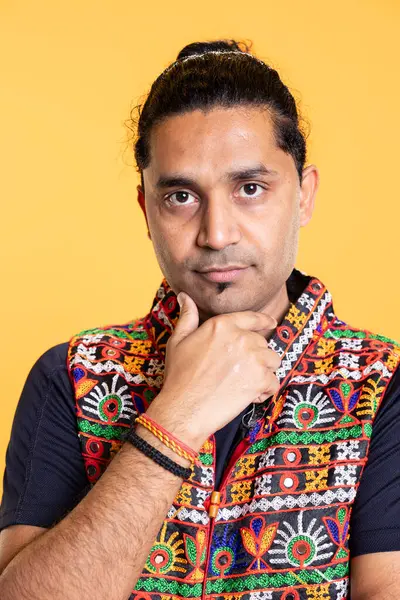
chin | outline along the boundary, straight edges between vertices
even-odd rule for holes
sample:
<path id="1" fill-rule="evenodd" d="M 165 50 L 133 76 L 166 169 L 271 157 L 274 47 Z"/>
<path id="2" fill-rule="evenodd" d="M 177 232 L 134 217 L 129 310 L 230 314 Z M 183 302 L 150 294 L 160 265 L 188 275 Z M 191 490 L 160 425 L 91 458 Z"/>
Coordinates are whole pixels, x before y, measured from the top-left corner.
<path id="1" fill-rule="evenodd" d="M 255 293 L 255 283 L 259 288 L 259 282 L 254 280 L 254 278 L 246 276 L 246 280 L 240 281 L 212 282 L 199 278 L 198 274 L 192 273 L 186 274 L 183 279 L 181 273 L 176 285 L 171 285 L 172 289 L 177 293 L 182 290 L 188 294 L 194 301 L 198 308 L 200 317 L 203 320 L 219 314 L 223 314 L 248 310 L 259 310 L 255 307 L 262 296 L 261 289 L 257 290 L 260 294 Z"/>
<path id="2" fill-rule="evenodd" d="M 203 320 L 221 314 L 226 314 L 236 312 L 241 312 L 247 310 L 255 310 L 253 307 L 253 303 L 248 299 L 240 299 L 236 293 L 229 298 L 226 294 L 229 290 L 225 290 L 220 296 L 216 295 L 212 298 L 208 297 L 194 298 L 199 310 L 200 315 Z"/>

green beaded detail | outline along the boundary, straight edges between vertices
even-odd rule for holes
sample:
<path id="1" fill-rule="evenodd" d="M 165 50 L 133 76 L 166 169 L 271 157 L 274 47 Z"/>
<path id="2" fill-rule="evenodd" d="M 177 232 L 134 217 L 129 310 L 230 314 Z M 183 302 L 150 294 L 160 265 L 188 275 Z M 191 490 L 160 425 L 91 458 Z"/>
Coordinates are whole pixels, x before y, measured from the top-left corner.
<path id="1" fill-rule="evenodd" d="M 309 570 L 303 570 L 296 572 L 296 576 L 291 572 L 284 572 L 273 574 L 264 573 L 260 575 L 253 575 L 244 577 L 222 578 L 207 581 L 206 590 L 206 594 L 219 593 L 231 593 L 252 591 L 260 589 L 271 588 L 278 588 L 284 586 L 289 586 L 298 585 L 300 581 L 306 584 L 317 584 L 324 583 L 340 579 L 348 575 L 349 567 L 348 562 L 334 567 L 329 567 L 325 570 L 321 569 L 313 568 Z"/>
<path id="2" fill-rule="evenodd" d="M 300 559 L 294 555 L 293 548 L 296 543 L 304 541 L 310 546 L 311 551 L 308 557 L 304 562 L 304 565 L 308 565 L 313 559 L 315 557 L 316 551 L 315 545 L 311 537 L 304 535 L 298 535 L 292 539 L 289 543 L 287 547 L 287 552 L 291 561 L 298 565 L 302 565 Z"/>
<path id="3" fill-rule="evenodd" d="M 332 339 L 351 338 L 366 339 L 367 337 L 370 339 L 375 339 L 383 342 L 392 344 L 398 347 L 400 346 L 400 342 L 391 338 L 378 334 L 368 333 L 361 331 L 356 331 L 349 329 L 344 330 L 338 330 L 334 331 L 328 330 L 324 333 L 324 338 Z"/>
<path id="4" fill-rule="evenodd" d="M 143 332 L 137 331 L 132 331 L 129 335 L 130 338 L 133 339 L 147 340 L 148 339 L 148 335 L 146 331 L 141 331 Z"/>
<path id="5" fill-rule="evenodd" d="M 125 339 L 129 339 L 131 338 L 131 334 L 128 333 L 123 330 L 117 329 L 108 329 L 103 332 L 107 335 L 112 335 L 113 337 L 117 337 Z"/>
<path id="6" fill-rule="evenodd" d="M 330 339 L 353 338 L 364 339 L 368 336 L 365 332 L 361 331 L 356 331 L 349 329 L 344 330 L 336 330 L 334 331 L 328 330 L 325 332 L 323 337 Z"/>
<path id="7" fill-rule="evenodd" d="M 319 413 L 317 408 L 313 405 L 305 402 L 302 402 L 297 405 L 294 411 L 293 417 L 298 428 L 301 429 L 303 425 L 299 418 L 299 414 L 304 410 L 311 411 L 313 415 L 312 419 L 306 425 L 307 429 L 312 427 L 314 423 L 318 420 Z"/>
<path id="8" fill-rule="evenodd" d="M 128 427 L 124 427 L 107 425 L 103 425 L 96 423 L 92 423 L 84 419 L 78 419 L 78 429 L 85 433 L 91 433 L 99 437 L 105 438 L 109 440 L 114 439 L 121 439 L 123 434 L 127 431 Z"/>
<path id="9" fill-rule="evenodd" d="M 352 423 L 354 422 L 354 418 L 353 418 L 349 415 L 345 415 L 340 419 L 339 423 L 341 424 Z"/>
<path id="10" fill-rule="evenodd" d="M 337 560 L 345 558 L 348 558 L 348 553 L 345 549 L 341 548 L 340 549 L 335 556 L 336 561 Z"/>
<path id="11" fill-rule="evenodd" d="M 367 422 L 365 423 L 364 424 L 364 432 L 367 437 L 370 438 L 372 434 L 372 427 L 371 423 Z"/>
<path id="12" fill-rule="evenodd" d="M 168 556 L 168 560 L 166 564 L 160 569 L 160 573 L 167 573 L 170 569 L 174 561 L 174 555 L 172 549 L 165 544 L 155 544 L 152 549 L 150 554 L 147 559 L 146 563 L 146 567 L 149 571 L 153 573 L 157 573 L 157 571 L 153 564 L 151 563 L 150 556 L 155 553 L 159 550 L 163 550 Z"/>
<path id="13" fill-rule="evenodd" d="M 104 336 L 108 335 L 121 338 L 128 339 L 134 336 L 128 333 L 121 329 L 110 329 L 98 328 L 89 329 L 80 331 L 77 336 L 95 335 L 100 334 Z"/>
<path id="14" fill-rule="evenodd" d="M 197 547 L 193 539 L 187 535 L 186 537 L 185 535 L 185 547 L 186 553 L 189 558 L 190 562 L 193 564 L 195 564 L 197 556 Z"/>
<path id="15" fill-rule="evenodd" d="M 95 335 L 100 333 L 104 335 L 104 329 L 98 328 L 92 328 L 94 329 L 89 329 L 83 330 L 78 333 L 76 337 L 90 335 Z"/>
<path id="16" fill-rule="evenodd" d="M 390 343 L 396 346 L 396 347 L 400 347 L 400 342 L 397 342 L 399 341 L 387 337 L 382 335 L 376 334 L 370 334 L 370 338 L 375 339 L 376 339 L 383 342 Z"/>
<path id="17" fill-rule="evenodd" d="M 358 438 L 362 436 L 362 427 L 358 425 L 350 428 L 343 428 L 325 431 L 318 431 L 314 432 L 308 431 L 300 433 L 294 432 L 286 432 L 282 431 L 268 438 L 261 439 L 252 445 L 247 451 L 248 454 L 264 451 L 270 446 L 275 444 L 280 445 L 293 445 L 302 444 L 306 445 L 312 443 L 321 444 L 325 442 L 333 442 L 337 440 L 347 439 L 351 437 Z"/>
<path id="18" fill-rule="evenodd" d="M 208 466 L 213 464 L 213 455 L 209 453 L 200 453 L 199 455 L 199 459 L 202 464 Z"/>
<path id="19" fill-rule="evenodd" d="M 164 593 L 169 594 L 177 595 L 185 597 L 200 597 L 202 594 L 202 583 L 197 583 L 192 585 L 175 581 L 151 577 L 147 579 L 142 577 L 136 582 L 135 591 L 139 591 L 144 590 L 148 592 Z"/>
<path id="20" fill-rule="evenodd" d="M 122 402 L 120 397 L 116 394 L 111 394 L 102 399 L 102 400 L 99 404 L 98 410 L 100 415 L 102 419 L 106 421 L 110 420 L 114 422 L 118 420 L 122 407 Z M 118 407 L 118 411 L 111 418 L 105 413 L 104 409 L 104 405 L 111 400 L 112 400 L 116 403 Z"/>
<path id="21" fill-rule="evenodd" d="M 220 572 L 220 574 L 225 574 L 226 571 L 229 571 L 231 565 L 234 561 L 235 560 L 235 556 L 234 552 L 231 547 L 225 546 L 221 546 L 223 547 L 216 548 L 218 549 L 214 552 L 211 560 L 212 566 L 213 571 L 217 573 Z M 224 568 L 222 565 L 222 569 L 217 563 L 217 561 L 218 555 L 222 552 L 228 553 L 231 557 L 231 563 Z"/>
<path id="22" fill-rule="evenodd" d="M 343 525 L 347 515 L 347 510 L 344 508 L 340 508 L 337 514 L 339 522 Z"/>
<path id="23" fill-rule="evenodd" d="M 350 384 L 346 383 L 342 383 L 340 386 L 340 388 L 342 391 L 345 397 L 348 397 L 350 393 L 352 388 L 351 388 Z"/>

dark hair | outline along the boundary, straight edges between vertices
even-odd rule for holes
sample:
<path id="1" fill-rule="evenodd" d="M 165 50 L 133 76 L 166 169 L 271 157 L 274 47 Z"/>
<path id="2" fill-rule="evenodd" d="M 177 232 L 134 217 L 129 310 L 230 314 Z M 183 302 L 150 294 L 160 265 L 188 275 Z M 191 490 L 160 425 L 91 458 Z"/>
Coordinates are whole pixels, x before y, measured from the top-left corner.
<path id="1" fill-rule="evenodd" d="M 305 135 L 301 130 L 296 102 L 288 88 L 281 80 L 277 71 L 250 53 L 248 45 L 232 40 L 221 40 L 217 41 L 192 43 L 180 50 L 175 62 L 165 69 L 154 82 L 144 103 L 135 107 L 139 118 L 133 118 L 133 110 L 128 126 L 135 134 L 134 150 L 137 169 L 141 175 L 143 184 L 143 170 L 150 164 L 150 149 L 149 138 L 152 127 L 167 117 L 199 109 L 207 110 L 216 106 L 229 107 L 237 105 L 267 106 L 273 123 L 275 136 L 278 147 L 292 156 L 301 182 L 306 155 Z"/>

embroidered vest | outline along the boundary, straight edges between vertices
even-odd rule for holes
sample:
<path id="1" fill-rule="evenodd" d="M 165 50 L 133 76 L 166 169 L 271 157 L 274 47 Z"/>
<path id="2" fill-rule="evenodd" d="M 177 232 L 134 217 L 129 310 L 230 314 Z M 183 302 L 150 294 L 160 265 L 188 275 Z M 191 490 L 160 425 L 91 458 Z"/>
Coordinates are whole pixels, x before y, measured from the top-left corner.
<path id="1" fill-rule="evenodd" d="M 215 477 L 215 439 L 213 434 L 203 445 L 200 452 L 201 463 L 183 483 L 165 519 L 130 598 L 137 600 L 174 600 L 178 598 L 199 598 L 233 600 L 346 600 L 349 596 L 349 518 L 367 456 L 374 418 L 391 377 L 400 361 L 400 347 L 393 341 L 370 332 L 351 328 L 335 316 L 331 295 L 322 282 L 294 270 L 290 278 L 305 281 L 305 288 L 269 341 L 269 346 L 283 358 L 277 375 L 281 385 L 274 406 L 269 405 L 234 452 L 217 494 L 213 494 Z M 148 315 L 122 325 L 111 325 L 83 331 L 70 339 L 68 354 L 68 366 L 75 393 L 79 436 L 88 479 L 94 485 L 121 445 L 121 438 L 133 416 L 145 411 L 162 386 L 166 343 L 180 314 L 175 293 L 163 279 Z"/>

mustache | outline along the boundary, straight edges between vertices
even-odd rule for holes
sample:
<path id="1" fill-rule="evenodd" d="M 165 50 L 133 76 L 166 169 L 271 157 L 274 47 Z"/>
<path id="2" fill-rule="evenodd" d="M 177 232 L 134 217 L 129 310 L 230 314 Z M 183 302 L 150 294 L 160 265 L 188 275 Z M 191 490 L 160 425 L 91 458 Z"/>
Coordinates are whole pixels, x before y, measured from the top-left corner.
<path id="1" fill-rule="evenodd" d="M 242 256 L 237 258 L 233 256 L 228 258 L 223 258 L 214 256 L 210 256 L 201 260 L 188 260 L 184 261 L 184 265 L 187 269 L 197 271 L 201 271 L 213 267 L 217 269 L 223 269 L 228 267 L 232 265 L 239 265 L 243 267 L 247 267 L 253 265 L 256 261 L 252 258 L 248 256 L 244 257 Z"/>

